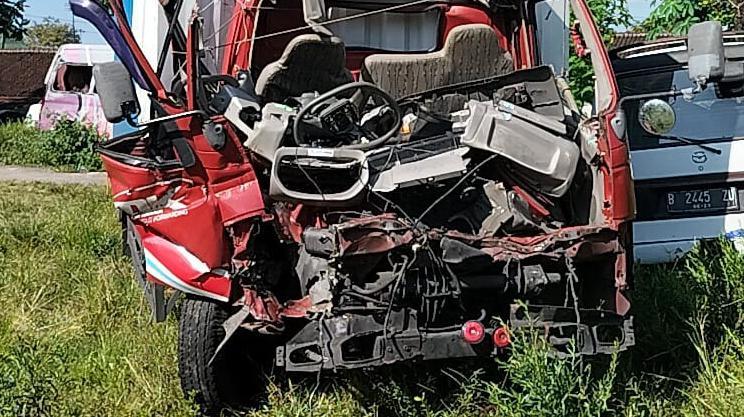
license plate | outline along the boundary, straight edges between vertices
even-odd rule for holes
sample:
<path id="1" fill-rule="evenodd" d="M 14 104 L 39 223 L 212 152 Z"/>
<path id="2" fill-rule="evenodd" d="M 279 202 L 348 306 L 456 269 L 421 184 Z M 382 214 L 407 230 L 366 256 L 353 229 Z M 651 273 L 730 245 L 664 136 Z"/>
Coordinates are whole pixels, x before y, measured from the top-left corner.
<path id="1" fill-rule="evenodd" d="M 712 211 L 730 210 L 739 208 L 737 191 L 734 186 L 729 188 L 716 188 L 704 190 L 698 190 L 676 191 L 667 193 L 667 211 L 671 213 L 701 212 Z"/>

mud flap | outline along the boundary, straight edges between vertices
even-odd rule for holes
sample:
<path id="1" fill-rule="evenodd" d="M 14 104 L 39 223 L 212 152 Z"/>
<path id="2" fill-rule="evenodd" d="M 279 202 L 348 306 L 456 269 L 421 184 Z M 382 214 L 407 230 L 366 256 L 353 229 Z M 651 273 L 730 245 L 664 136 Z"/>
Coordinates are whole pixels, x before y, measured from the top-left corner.
<path id="1" fill-rule="evenodd" d="M 245 296 L 235 304 L 242 305 L 239 311 L 230 316 L 223 324 L 225 335 L 209 362 L 210 366 L 215 359 L 216 359 L 223 348 L 241 327 L 263 334 L 276 334 L 281 333 L 284 329 L 284 325 L 280 317 L 285 309 L 272 294 L 259 295 L 255 290 L 245 289 Z M 300 309 L 296 310 L 292 308 L 300 305 L 292 302 L 286 310 L 290 316 L 301 317 L 305 315 L 305 311 Z M 309 308 L 309 304 L 304 305 Z"/>
<path id="2" fill-rule="evenodd" d="M 241 326 L 241 324 L 250 316 L 250 310 L 246 308 L 241 308 L 238 312 L 231 316 L 223 323 L 223 327 L 225 330 L 225 335 L 223 339 L 216 349 L 209 361 L 207 365 L 211 366 L 213 362 L 218 356 L 224 347 Z"/>

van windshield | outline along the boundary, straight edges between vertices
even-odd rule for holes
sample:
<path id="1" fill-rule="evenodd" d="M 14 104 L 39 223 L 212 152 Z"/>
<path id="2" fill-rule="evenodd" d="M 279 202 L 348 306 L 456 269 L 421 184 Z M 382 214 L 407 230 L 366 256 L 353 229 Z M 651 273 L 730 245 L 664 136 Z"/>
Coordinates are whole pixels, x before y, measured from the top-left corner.
<path id="1" fill-rule="evenodd" d="M 692 100 L 688 101 L 681 97 L 667 99 L 676 113 L 676 123 L 673 129 L 666 135 L 699 141 L 725 141 L 744 136 L 744 93 L 740 86 L 737 92 L 723 84 L 709 84 L 708 88 L 702 92 L 694 95 Z M 647 73 L 625 77 L 618 77 L 619 88 L 622 96 L 683 89 L 692 87 L 686 68 L 680 70 L 651 74 Z M 628 134 L 632 150 L 648 149 L 669 146 L 680 146 L 680 142 L 652 135 L 644 130 L 638 122 L 638 110 L 643 101 L 629 100 L 624 106 L 628 119 Z"/>

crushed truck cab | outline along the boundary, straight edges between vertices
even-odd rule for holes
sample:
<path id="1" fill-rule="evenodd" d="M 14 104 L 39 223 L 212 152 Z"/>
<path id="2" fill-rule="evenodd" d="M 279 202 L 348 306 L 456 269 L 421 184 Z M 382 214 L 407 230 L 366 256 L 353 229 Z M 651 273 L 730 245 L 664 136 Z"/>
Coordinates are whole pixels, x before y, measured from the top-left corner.
<path id="1" fill-rule="evenodd" d="M 181 311 L 181 383 L 208 412 L 245 402 L 246 392 L 236 394 L 233 388 L 274 365 L 291 373 L 366 368 L 409 361 L 493 356 L 509 348 L 509 332 L 524 326 L 539 329 L 558 352 L 590 354 L 610 353 L 634 345 L 630 304 L 625 295 L 629 285 L 629 223 L 635 210 L 627 144 L 618 134 L 624 124 L 609 59 L 584 0 L 570 2 L 577 23 L 574 35 L 590 53 L 598 86 L 595 115 L 582 116 L 567 85 L 565 58 L 546 43 L 556 32 L 568 39 L 568 4 L 562 1 L 357 1 L 279 0 L 266 8 L 261 0 L 238 1 L 220 24 L 224 31 L 209 33 L 198 7 L 184 23 L 184 1 L 165 2 L 164 12 L 172 21 L 158 66 L 149 64 L 130 31 L 120 0 L 109 0 L 114 19 L 92 0 L 70 0 L 74 12 L 96 26 L 116 51 L 120 61 L 94 71 L 105 112 L 112 121 L 128 120 L 139 129 L 99 146 L 135 269 L 158 320 L 165 319 L 174 290 L 187 296 Z M 148 92 L 152 114 L 136 122 L 139 107 L 131 82 Z M 163 77 L 164 62 L 180 70 Z M 558 16 L 558 27 L 545 27 Z"/>

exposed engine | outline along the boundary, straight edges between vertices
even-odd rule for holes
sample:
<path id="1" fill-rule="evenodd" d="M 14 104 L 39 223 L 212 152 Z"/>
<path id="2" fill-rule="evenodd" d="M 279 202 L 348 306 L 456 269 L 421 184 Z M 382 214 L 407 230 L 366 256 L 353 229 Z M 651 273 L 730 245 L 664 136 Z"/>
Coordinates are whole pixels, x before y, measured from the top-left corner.
<path id="1" fill-rule="evenodd" d="M 603 309 L 614 310 L 615 288 L 599 278 L 595 283 L 580 279 L 583 255 L 615 257 L 621 252 L 613 235 L 590 224 L 597 211 L 592 194 L 597 170 L 586 157 L 596 151 L 560 94 L 551 70 L 544 67 L 436 90 L 397 100 L 369 83 L 349 83 L 321 95 L 311 93 L 279 103 L 240 107 L 242 111 L 224 113 L 246 127 L 246 146 L 263 174 L 259 179 L 273 204 L 279 239 L 276 247 L 292 265 L 286 272 L 297 280 L 301 299 L 282 304 L 274 296 L 280 276 L 254 273 L 262 256 L 253 256 L 253 266 L 245 269 L 244 285 L 251 301 L 234 322 L 260 331 L 283 331 L 282 320 L 301 327 L 277 352 L 277 363 L 290 371 L 369 366 L 417 357 L 430 358 L 477 355 L 478 346 L 459 337 L 465 322 L 485 323 L 482 332 L 495 334 L 505 322 L 529 324 L 547 319 L 546 331 L 556 346 L 565 348 L 571 338 L 581 333 L 582 349 L 588 353 L 608 352 L 614 343 L 632 345 L 631 323 L 616 315 L 609 335 L 598 336 L 607 321 L 582 323 L 582 309 L 590 316 Z M 264 257 L 279 271 L 276 252 Z M 527 305 L 519 307 L 514 300 L 527 300 Z M 490 349 L 504 348 L 491 342 Z"/>

